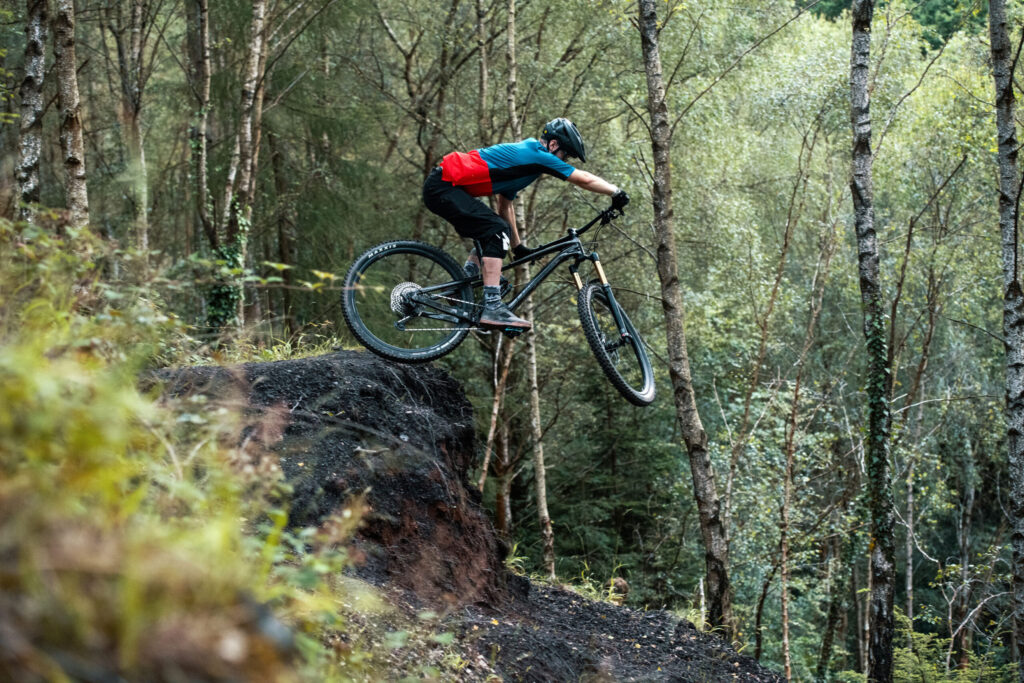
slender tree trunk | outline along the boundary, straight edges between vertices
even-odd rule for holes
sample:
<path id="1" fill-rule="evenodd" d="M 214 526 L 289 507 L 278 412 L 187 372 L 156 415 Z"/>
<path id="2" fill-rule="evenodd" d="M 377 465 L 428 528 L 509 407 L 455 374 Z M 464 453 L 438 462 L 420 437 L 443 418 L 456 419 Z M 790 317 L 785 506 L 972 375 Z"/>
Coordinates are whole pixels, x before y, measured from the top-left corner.
<path id="1" fill-rule="evenodd" d="M 870 654 L 872 625 L 871 618 L 871 592 L 873 583 L 872 580 L 872 564 L 869 557 L 867 562 L 866 595 L 863 600 L 861 619 L 860 648 L 861 658 L 861 671 L 867 674 L 870 669 Z"/>
<path id="2" fill-rule="evenodd" d="M 123 133 L 128 166 L 128 197 L 132 214 L 133 245 L 145 255 L 149 247 L 149 233 L 148 216 L 149 210 L 148 179 L 142 132 L 142 97 L 146 79 L 145 59 L 149 24 L 152 18 L 147 0 L 129 0 L 126 22 L 121 2 L 109 3 L 105 8 L 105 19 L 112 34 L 117 51 L 117 60 L 120 84 L 119 118 Z M 148 269 L 144 260 L 139 271 L 143 273 Z"/>
<path id="3" fill-rule="evenodd" d="M 866 383 L 868 402 L 868 437 L 867 460 L 871 547 L 870 633 L 868 667 L 868 682 L 881 683 L 892 681 L 894 619 L 894 510 L 891 489 L 889 459 L 891 418 L 888 398 L 889 372 L 879 270 L 879 252 L 874 224 L 870 106 L 869 93 L 870 33 L 874 7 L 873 0 L 854 0 L 852 11 L 851 75 L 851 124 L 853 132 L 851 187 L 854 205 L 859 261 L 859 274 L 868 362 Z"/>
<path id="4" fill-rule="evenodd" d="M 42 122 L 44 110 L 43 91 L 46 46 L 48 35 L 48 0 L 27 0 L 25 60 L 25 74 L 20 87 L 21 109 L 19 151 L 19 161 L 17 171 L 18 192 L 20 205 L 18 216 L 25 221 L 31 219 L 31 211 L 27 205 L 39 203 L 41 191 L 39 171 L 42 148 Z"/>
<path id="5" fill-rule="evenodd" d="M 485 444 L 485 454 L 477 489 L 483 492 L 489 471 L 490 462 L 496 440 L 499 436 L 499 418 L 513 355 L 512 350 L 513 342 L 509 341 L 506 345 L 503 337 L 499 337 L 492 364 L 494 369 L 494 390 L 490 422 L 488 434 Z"/>
<path id="6" fill-rule="evenodd" d="M 789 541 L 790 511 L 792 495 L 792 483 L 794 464 L 794 450 L 792 446 L 792 437 L 788 436 L 786 446 L 786 461 L 781 512 L 780 535 L 780 570 L 782 642 L 784 673 L 787 681 L 792 680 L 792 671 L 789 614 L 789 595 L 788 591 L 789 577 Z M 794 404 L 791 410 L 791 427 L 795 423 L 796 403 L 798 388 L 794 390 Z"/>
<path id="7" fill-rule="evenodd" d="M 280 263 L 291 266 L 296 265 L 295 240 L 295 229 L 296 223 L 289 184 L 287 180 L 284 161 L 284 152 L 276 134 L 271 133 L 267 136 L 271 155 L 271 164 L 273 168 L 277 203 L 278 259 Z M 294 280 L 291 267 L 281 272 L 283 283 L 281 295 L 285 331 L 288 337 L 292 337 L 299 329 L 294 314 L 291 288 Z"/>
<path id="8" fill-rule="evenodd" d="M 754 395 L 759 386 L 761 373 L 767 355 L 771 333 L 771 322 L 779 293 L 782 288 L 786 264 L 794 230 L 803 212 L 806 186 L 809 175 L 808 168 L 812 160 L 820 122 L 816 120 L 812 129 L 804 134 L 798 156 L 798 172 L 790 193 L 788 213 L 773 284 L 764 313 L 758 320 L 755 309 L 754 317 L 760 332 L 760 341 L 757 355 L 752 365 L 743 401 L 743 410 L 735 440 L 732 446 L 722 505 L 724 524 L 728 541 L 732 530 L 731 518 L 733 485 L 740 461 L 751 435 L 751 411 Z"/>
<path id="9" fill-rule="evenodd" d="M 730 639 L 734 631 L 731 603 L 731 588 L 728 573 L 728 546 L 705 432 L 696 405 L 686 347 L 682 294 L 679 279 L 673 225 L 670 164 L 671 134 L 658 42 L 657 19 L 654 0 L 639 0 L 639 23 L 648 91 L 648 105 L 654 164 L 653 203 L 657 250 L 657 260 L 668 349 L 670 372 L 677 418 L 689 457 L 694 493 L 697 504 L 705 551 L 709 623 L 724 629 Z"/>
<path id="10" fill-rule="evenodd" d="M 249 233 L 249 226 L 246 212 L 251 200 L 249 195 L 254 149 L 254 118 L 257 106 L 257 91 L 260 84 L 260 68 L 264 37 L 266 0 L 253 0 L 249 33 L 250 41 L 244 70 L 241 97 L 241 112 L 224 189 L 224 202 L 218 248 L 214 252 L 231 269 L 243 268 L 246 262 L 246 245 Z M 221 330 L 240 325 L 242 320 L 243 285 L 237 277 L 229 276 L 214 286 L 208 296 L 208 322 L 211 328 Z"/>
<path id="11" fill-rule="evenodd" d="M 511 502 L 511 488 L 515 473 L 515 467 L 510 449 L 509 431 L 507 425 L 501 424 L 497 441 L 497 483 L 495 495 L 496 529 L 502 537 L 508 539 L 511 535 L 513 520 Z"/>
<path id="12" fill-rule="evenodd" d="M 211 79 L 211 63 L 208 0 L 187 0 L 188 40 L 190 55 L 189 82 L 194 101 L 193 123 L 190 129 L 193 180 L 195 197 L 195 218 L 206 236 L 211 248 L 216 249 L 220 246 L 218 234 L 211 213 L 208 171 L 208 131 Z"/>
<path id="13" fill-rule="evenodd" d="M 487 11 L 484 0 L 476 0 L 475 10 L 477 19 L 476 30 L 477 47 L 479 54 L 478 101 L 478 135 L 480 147 L 487 146 L 491 133 L 490 118 L 488 108 L 489 91 L 488 72 L 487 33 L 485 20 Z M 514 40 L 513 36 L 508 40 Z"/>
<path id="14" fill-rule="evenodd" d="M 772 567 L 771 572 L 764 578 L 760 595 L 756 606 L 754 631 L 755 637 L 755 645 L 754 656 L 755 660 L 760 661 L 763 653 L 763 614 L 770 586 L 778 569 L 779 564 L 775 563 Z"/>
<path id="15" fill-rule="evenodd" d="M 857 562 L 855 558 L 851 565 L 851 570 L 849 586 L 850 594 L 850 602 L 853 610 L 856 623 L 850 625 L 856 628 L 854 639 L 856 644 L 856 663 L 855 670 L 859 673 L 865 673 L 867 658 L 865 641 L 863 636 L 866 632 L 863 603 L 865 602 L 859 590 L 859 574 Z"/>
<path id="16" fill-rule="evenodd" d="M 243 210 L 245 224 L 251 226 L 252 222 L 253 208 L 257 198 L 256 192 L 262 136 L 262 126 L 263 106 L 266 88 L 267 39 L 264 35 L 257 68 L 258 82 L 253 108 L 252 137 L 252 150 L 249 163 L 248 184 L 244 195 L 248 198 Z M 260 296 L 254 285 L 242 285 L 247 290 L 241 312 L 246 325 L 258 326 L 263 316 Z M 255 269 L 252 256 L 243 242 L 243 261 L 249 269 Z"/>
<path id="17" fill-rule="evenodd" d="M 843 565 L 840 559 L 840 547 L 842 542 L 836 535 L 829 540 L 830 546 L 826 583 L 829 594 L 829 607 L 822 639 L 820 651 L 815 673 L 815 681 L 825 682 L 831 660 L 835 634 L 840 623 L 843 607 L 843 598 L 844 582 L 841 575 Z"/>
<path id="18" fill-rule="evenodd" d="M 536 333 L 532 328 L 526 335 L 527 370 L 530 398 L 530 420 L 532 443 L 535 492 L 539 525 L 543 541 L 543 559 L 548 578 L 552 580 L 556 579 L 553 529 L 547 503 L 546 474 L 539 390 Z M 508 74 L 507 91 L 507 102 L 509 119 L 514 138 L 518 140 L 523 136 L 518 111 L 516 40 L 516 0 L 507 0 L 507 40 L 506 57 Z M 528 233 L 525 211 L 521 199 L 515 203 L 517 222 L 521 236 L 525 239 Z M 524 302 L 523 317 L 532 324 L 535 320 L 532 296 Z M 530 264 L 521 267 L 519 276 L 522 281 L 529 281 L 531 274 Z"/>
<path id="19" fill-rule="evenodd" d="M 960 559 L 960 581 L 955 608 L 956 616 L 953 622 L 958 625 L 968 620 L 971 609 L 970 605 L 972 593 L 971 580 L 971 531 L 975 498 L 975 481 L 974 450 L 969 442 L 963 450 L 964 460 L 963 466 L 964 474 L 964 482 L 961 501 L 961 507 L 957 535 Z M 971 627 L 962 627 L 956 642 L 950 644 L 950 653 L 955 645 L 959 650 L 958 667 L 965 670 L 968 666 L 971 647 Z M 950 663 L 947 658 L 947 671 Z"/>
<path id="20" fill-rule="evenodd" d="M 248 54 L 243 76 L 241 99 L 241 117 L 236 137 L 237 156 L 232 157 L 233 173 L 228 173 L 235 181 L 227 188 L 231 195 L 226 194 L 226 243 L 243 246 L 247 227 L 244 223 L 245 212 L 251 200 L 249 195 L 255 137 L 254 120 L 257 109 L 257 98 L 260 81 L 260 67 L 263 51 L 266 5 L 266 0 L 254 0 L 252 4 L 252 16 L 249 33 L 250 41 Z"/>
<path id="21" fill-rule="evenodd" d="M 907 471 L 905 487 L 906 493 L 906 518 L 907 530 L 905 546 L 906 559 L 905 582 L 905 607 L 910 626 L 907 636 L 907 648 L 913 650 L 914 591 L 914 551 L 915 513 L 914 484 L 916 460 L 911 456 Z"/>
<path id="22" fill-rule="evenodd" d="M 63 158 L 66 204 L 69 214 L 69 224 L 74 227 L 84 227 L 89 221 L 85 154 L 77 73 L 75 45 L 75 13 L 73 0 L 57 0 L 57 10 L 54 19 L 54 49 L 58 88 L 58 103 L 60 114 L 60 144 Z"/>
<path id="23" fill-rule="evenodd" d="M 790 534 L 793 486 L 799 417 L 800 393 L 806 359 L 813 345 L 832 257 L 835 251 L 837 236 L 834 227 L 821 242 L 821 252 L 811 289 L 811 297 L 804 341 L 795 366 L 794 386 L 789 416 L 785 433 L 785 468 L 780 530 L 782 616 L 784 668 L 787 680 L 792 680 L 792 670 L 789 621 Z"/>
<path id="24" fill-rule="evenodd" d="M 1002 249 L 1003 283 L 1003 326 L 1006 373 L 1005 380 L 1008 463 L 1011 486 L 1010 497 L 1013 592 L 1014 596 L 1013 621 L 1014 640 L 1019 649 L 1024 641 L 1024 290 L 1021 285 L 1018 263 L 1019 250 L 1017 234 L 1017 199 L 1020 193 L 1020 176 L 1017 166 L 1018 146 L 1015 125 L 1015 99 L 1013 91 L 1013 56 L 1008 33 L 1004 0 L 989 0 L 990 39 L 995 87 L 999 178 L 999 221 Z M 1018 654 L 1018 678 L 1024 683 L 1024 657 Z"/>

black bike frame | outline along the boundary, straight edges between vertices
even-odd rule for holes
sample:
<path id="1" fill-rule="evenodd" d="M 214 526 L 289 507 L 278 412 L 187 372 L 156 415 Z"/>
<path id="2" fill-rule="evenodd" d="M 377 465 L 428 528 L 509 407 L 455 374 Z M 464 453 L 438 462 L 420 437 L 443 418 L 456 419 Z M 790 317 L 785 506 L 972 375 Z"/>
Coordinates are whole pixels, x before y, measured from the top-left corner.
<path id="1" fill-rule="evenodd" d="M 515 311 L 538 286 L 547 279 L 558 266 L 570 260 L 575 261 L 569 268 L 574 278 L 577 289 L 582 289 L 583 283 L 578 273 L 578 267 L 581 262 L 588 260 L 594 263 L 621 336 L 620 344 L 629 336 L 620 314 L 618 306 L 603 270 L 597 252 L 586 253 L 579 236 L 598 223 L 606 224 L 622 213 L 620 209 L 610 208 L 602 212 L 587 224 L 578 229 L 569 229 L 567 235 L 542 246 L 523 259 L 515 260 L 503 267 L 502 271 L 510 270 L 557 252 L 557 256 L 543 267 L 507 305 L 510 310 Z M 482 277 L 478 275 L 420 289 L 418 293 L 428 294 L 435 291 L 476 284 Z M 467 316 L 458 309 L 439 306 L 428 299 L 424 300 L 416 299 L 447 316 L 455 316 L 466 323 L 475 324 L 475 320 Z"/>

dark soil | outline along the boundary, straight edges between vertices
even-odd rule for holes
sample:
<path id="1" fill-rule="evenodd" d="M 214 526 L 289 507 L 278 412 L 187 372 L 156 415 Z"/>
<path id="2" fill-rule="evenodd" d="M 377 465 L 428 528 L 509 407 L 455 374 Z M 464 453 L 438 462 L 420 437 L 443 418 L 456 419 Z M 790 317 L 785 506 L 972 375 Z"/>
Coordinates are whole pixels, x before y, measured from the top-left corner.
<path id="1" fill-rule="evenodd" d="M 508 681 L 640 680 L 703 681 L 778 681 L 782 678 L 737 653 L 720 638 L 697 631 L 691 624 L 663 611 L 644 612 L 590 600 L 563 589 L 532 585 L 504 569 L 505 552 L 467 476 L 477 457 L 472 410 L 460 386 L 447 373 L 429 366 L 401 366 L 362 352 L 340 352 L 316 358 L 241 365 L 237 368 L 195 367 L 158 372 L 170 396 L 205 395 L 214 402 L 240 404 L 250 426 L 243 437 L 264 441 L 280 458 L 281 467 L 293 487 L 292 524 L 314 525 L 360 494 L 368 508 L 355 543 L 364 558 L 356 573 L 373 583 L 402 591 L 406 601 L 450 614 L 470 661 L 489 663 L 464 670 L 466 680 L 483 680 L 492 670 Z"/>
<path id="2" fill-rule="evenodd" d="M 739 655 L 720 637 L 700 632 L 689 622 L 664 611 L 642 611 L 590 600 L 568 590 L 546 586 L 534 586 L 527 596 L 518 597 L 501 610 L 473 611 L 465 621 L 464 642 L 469 642 L 489 661 L 496 672 L 508 681 L 728 681 L 775 682 L 784 680 L 779 674 L 763 668 L 753 659 Z"/>

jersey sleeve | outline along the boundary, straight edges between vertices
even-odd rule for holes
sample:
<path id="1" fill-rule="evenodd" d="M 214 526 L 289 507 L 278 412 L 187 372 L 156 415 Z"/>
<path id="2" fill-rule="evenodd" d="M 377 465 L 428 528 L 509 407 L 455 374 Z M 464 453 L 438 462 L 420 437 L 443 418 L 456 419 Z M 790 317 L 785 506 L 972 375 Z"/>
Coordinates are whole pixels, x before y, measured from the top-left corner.
<path id="1" fill-rule="evenodd" d="M 572 173 L 576 170 L 575 167 L 560 159 L 555 155 L 548 152 L 536 152 L 537 163 L 544 166 L 544 172 L 564 180 L 567 180 Z"/>

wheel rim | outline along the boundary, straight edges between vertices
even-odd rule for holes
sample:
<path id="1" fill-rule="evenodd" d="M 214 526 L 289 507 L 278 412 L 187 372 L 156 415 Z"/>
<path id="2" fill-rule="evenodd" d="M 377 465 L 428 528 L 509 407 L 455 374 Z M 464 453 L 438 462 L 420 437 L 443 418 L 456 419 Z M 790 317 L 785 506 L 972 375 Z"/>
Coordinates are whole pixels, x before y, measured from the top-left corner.
<path id="1" fill-rule="evenodd" d="M 397 354 L 407 354 L 443 346 L 460 338 L 467 324 L 451 315 L 456 310 L 465 311 L 472 303 L 468 286 L 438 290 L 436 286 L 462 276 L 459 272 L 452 273 L 445 265 L 425 255 L 407 250 L 394 250 L 380 255 L 361 269 L 351 282 L 346 294 L 350 310 L 377 344 Z"/>
<path id="2" fill-rule="evenodd" d="M 648 390 L 645 368 L 637 349 L 638 341 L 635 337 L 631 339 L 623 339 L 619 334 L 617 325 L 610 307 L 602 293 L 597 293 L 590 300 L 590 312 L 599 336 L 604 353 L 617 373 L 628 387 L 639 396 Z M 627 329 L 632 327 L 627 324 Z"/>

